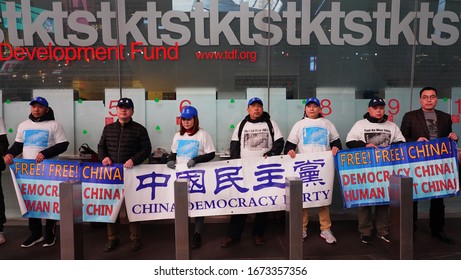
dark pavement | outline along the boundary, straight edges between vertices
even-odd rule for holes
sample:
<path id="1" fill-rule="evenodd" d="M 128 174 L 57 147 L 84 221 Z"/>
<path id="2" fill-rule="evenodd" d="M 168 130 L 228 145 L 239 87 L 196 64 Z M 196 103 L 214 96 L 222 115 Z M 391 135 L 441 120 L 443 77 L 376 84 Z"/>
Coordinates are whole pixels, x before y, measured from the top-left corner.
<path id="1" fill-rule="evenodd" d="M 191 259 L 196 260 L 282 260 L 287 259 L 287 249 L 285 245 L 285 224 L 283 215 L 275 213 L 271 218 L 265 237 L 267 244 L 259 246 L 254 245 L 251 237 L 252 219 L 248 219 L 241 242 L 231 248 L 220 248 L 220 242 L 224 237 L 227 230 L 227 217 L 214 217 L 206 219 L 202 237 L 202 246 L 197 249 L 191 250 Z M 175 260 L 174 225 L 172 221 L 154 221 L 142 223 L 142 249 L 136 252 L 131 252 L 128 229 L 127 225 L 121 225 L 120 244 L 114 251 L 107 253 L 103 251 L 106 238 L 106 229 L 104 224 L 87 224 L 83 225 L 84 237 L 84 260 Z M 378 239 L 371 245 L 361 243 L 356 227 L 358 222 L 351 217 L 345 218 L 336 218 L 332 216 L 333 225 L 332 229 L 338 241 L 335 245 L 328 244 L 319 237 L 319 223 L 313 218 L 309 225 L 308 237 L 303 244 L 303 260 L 391 260 L 390 244 Z M 431 237 L 427 219 L 420 219 L 419 228 L 414 241 L 414 260 L 461 260 L 461 218 L 446 218 L 445 231 L 457 242 L 453 245 L 446 244 Z M 43 248 L 41 244 L 28 248 L 20 248 L 21 243 L 28 237 L 29 233 L 26 220 L 8 221 L 5 227 L 5 236 L 8 241 L 0 246 L 0 260 L 60 260 L 59 233 L 56 245 L 49 248 Z"/>

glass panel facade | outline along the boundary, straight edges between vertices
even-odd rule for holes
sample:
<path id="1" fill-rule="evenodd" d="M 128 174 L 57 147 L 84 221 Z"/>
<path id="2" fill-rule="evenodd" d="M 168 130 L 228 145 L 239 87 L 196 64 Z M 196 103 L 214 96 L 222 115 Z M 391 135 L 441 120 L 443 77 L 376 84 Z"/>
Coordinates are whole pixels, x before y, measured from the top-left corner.
<path id="1" fill-rule="evenodd" d="M 285 88 L 288 99 L 301 99 L 315 94 L 318 87 L 354 87 L 357 98 L 365 98 L 382 93 L 385 88 L 400 87 L 418 88 L 429 84 L 440 89 L 444 95 L 449 96 L 452 88 L 458 86 L 459 68 L 459 1 L 339 1 L 321 0 L 295 1 L 285 0 L 273 1 L 261 0 L 243 1 L 237 0 L 203 1 L 183 0 L 161 1 L 120 0 L 104 1 L 70 0 L 54 1 L 1 1 L 2 19 L 1 27 L 2 51 L 0 87 L 3 91 L 3 99 L 17 100 L 28 99 L 33 89 L 48 88 L 73 88 L 82 99 L 103 99 L 105 88 L 144 88 L 151 99 L 174 99 L 177 87 L 216 87 L 218 98 L 241 97 L 247 88 Z"/>
<path id="2" fill-rule="evenodd" d="M 214 120 L 216 151 L 225 151 L 233 128 L 245 113 L 245 101 L 253 92 L 264 91 L 267 98 L 267 108 L 280 124 L 285 137 L 295 121 L 302 117 L 302 100 L 315 95 L 322 100 L 322 112 L 338 126 L 343 141 L 352 123 L 366 112 L 366 100 L 377 95 L 388 100 L 388 113 L 399 126 L 404 113 L 419 106 L 417 94 L 423 86 L 433 86 L 439 90 L 439 109 L 454 114 L 454 131 L 460 134 L 459 117 L 461 111 L 459 95 L 461 69 L 459 35 L 461 28 L 460 17 L 461 1 L 380 0 L 354 1 L 310 0 L 166 0 L 159 1 L 139 0 L 60 0 L 24 0 L 2 1 L 0 29 L 1 54 L 0 67 L 0 88 L 4 104 L 13 101 L 29 101 L 35 90 L 60 89 L 74 91 L 74 101 L 94 100 L 107 102 L 107 93 L 117 91 L 122 95 L 123 89 L 137 89 L 146 94 L 146 122 L 151 138 L 168 150 L 173 131 L 168 121 L 152 119 L 177 116 L 181 100 L 177 98 L 178 89 L 204 88 L 216 91 L 215 115 L 207 116 Z M 75 107 L 75 148 L 85 141 L 95 146 L 102 123 L 88 125 L 81 109 L 102 108 L 100 102 Z M 8 127 L 15 128 L 18 121 L 5 117 Z M 107 116 L 99 110 L 94 117 L 103 118 Z M 149 111 L 152 106 L 165 114 Z M 157 103 L 164 100 L 178 100 L 170 103 Z M 14 112 L 12 108 L 3 112 Z"/>

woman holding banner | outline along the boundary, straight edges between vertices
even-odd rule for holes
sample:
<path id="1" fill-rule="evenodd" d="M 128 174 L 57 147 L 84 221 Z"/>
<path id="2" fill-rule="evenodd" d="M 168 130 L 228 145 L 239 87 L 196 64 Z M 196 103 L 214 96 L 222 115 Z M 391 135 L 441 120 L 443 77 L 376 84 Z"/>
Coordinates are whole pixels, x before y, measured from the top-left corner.
<path id="1" fill-rule="evenodd" d="M 213 160 L 215 156 L 215 148 L 209 134 L 203 129 L 199 127 L 199 123 L 198 112 L 196 108 L 192 106 L 182 108 L 180 126 L 180 131 L 176 133 L 173 139 L 171 150 L 171 153 L 168 157 L 167 166 L 172 169 L 176 169 L 176 164 L 181 165 L 185 165 L 189 168 L 193 167 L 198 163 L 207 162 Z M 195 229 L 191 244 L 191 248 L 197 248 L 201 246 L 201 235 L 204 222 L 204 217 L 195 217 Z"/>

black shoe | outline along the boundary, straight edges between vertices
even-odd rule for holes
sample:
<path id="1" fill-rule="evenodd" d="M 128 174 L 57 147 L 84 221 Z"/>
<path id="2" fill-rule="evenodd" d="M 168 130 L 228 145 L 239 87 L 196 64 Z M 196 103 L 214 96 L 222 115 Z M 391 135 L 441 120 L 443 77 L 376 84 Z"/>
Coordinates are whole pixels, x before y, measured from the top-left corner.
<path id="1" fill-rule="evenodd" d="M 195 233 L 191 241 L 191 247 L 192 249 L 199 248 L 201 245 L 201 234 L 197 233 Z"/>
<path id="2" fill-rule="evenodd" d="M 21 247 L 26 248 L 32 247 L 33 246 L 43 241 L 44 239 L 44 237 L 43 236 L 31 235 L 29 238 L 24 241 L 21 245 Z"/>
<path id="3" fill-rule="evenodd" d="M 432 233 L 432 237 L 437 239 L 445 243 L 450 244 L 455 244 L 455 241 L 448 236 L 443 232 L 438 232 L 436 233 Z"/>
<path id="4" fill-rule="evenodd" d="M 365 244 L 372 244 L 373 242 L 373 240 L 371 236 L 367 235 L 361 235 L 361 242 Z"/>
<path id="5" fill-rule="evenodd" d="M 389 243 L 391 242 L 390 235 L 388 234 L 384 235 L 380 235 L 376 236 L 380 239 L 381 239 L 386 242 Z"/>
<path id="6" fill-rule="evenodd" d="M 230 238 L 231 237 L 227 237 L 221 242 L 220 246 L 223 248 L 227 248 L 235 245 L 240 242 L 240 239 Z"/>
<path id="7" fill-rule="evenodd" d="M 108 240 L 106 244 L 105 243 L 104 252 L 109 252 L 113 250 L 118 246 L 119 242 L 119 240 L 117 239 L 113 240 Z"/>
<path id="8" fill-rule="evenodd" d="M 258 245 L 263 245 L 265 244 L 265 240 L 263 236 L 254 236 L 253 238 L 254 244 L 260 246 Z"/>
<path id="9" fill-rule="evenodd" d="M 141 247 L 141 243 L 139 239 L 133 239 L 131 242 L 131 251 L 133 252 L 138 251 Z"/>
<path id="10" fill-rule="evenodd" d="M 50 247 L 54 245 L 56 240 L 56 235 L 52 234 L 47 235 L 45 234 L 44 240 L 43 247 Z"/>

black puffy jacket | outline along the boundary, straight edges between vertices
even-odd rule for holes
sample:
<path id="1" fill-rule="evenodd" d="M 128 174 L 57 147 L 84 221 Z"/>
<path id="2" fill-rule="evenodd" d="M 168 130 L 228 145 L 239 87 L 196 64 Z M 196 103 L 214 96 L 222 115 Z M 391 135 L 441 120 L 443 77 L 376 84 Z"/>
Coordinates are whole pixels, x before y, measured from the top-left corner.
<path id="1" fill-rule="evenodd" d="M 113 163 L 125 163 L 129 158 L 133 160 L 134 165 L 138 165 L 144 162 L 150 155 L 152 149 L 150 140 L 146 128 L 140 124 L 131 120 L 123 125 L 118 121 L 105 126 L 98 146 L 98 156 L 100 161 L 109 156 Z"/>

